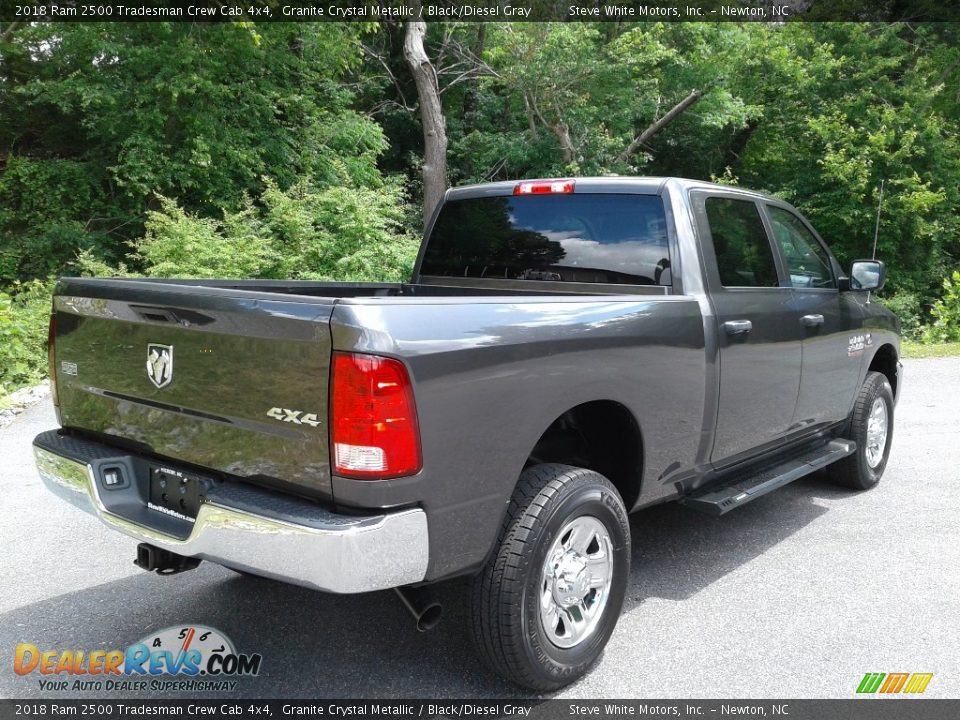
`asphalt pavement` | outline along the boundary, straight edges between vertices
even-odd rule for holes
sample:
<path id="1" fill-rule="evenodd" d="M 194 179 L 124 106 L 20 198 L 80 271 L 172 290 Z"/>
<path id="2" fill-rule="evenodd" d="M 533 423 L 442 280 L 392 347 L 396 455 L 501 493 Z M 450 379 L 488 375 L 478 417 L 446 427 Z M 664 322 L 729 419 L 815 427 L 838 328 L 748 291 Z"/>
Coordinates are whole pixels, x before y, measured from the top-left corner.
<path id="1" fill-rule="evenodd" d="M 670 503 L 633 516 L 633 568 L 624 613 L 602 659 L 588 676 L 558 695 L 567 698 L 850 698 L 866 672 L 933 672 L 926 697 L 960 698 L 960 358 L 907 361 L 891 459 L 880 486 L 863 494 L 834 488 L 820 472 L 715 519 Z M 56 423 L 48 399 L 29 409 L 0 434 L 0 697 L 76 697 L 81 693 L 41 691 L 36 673 L 21 678 L 12 671 L 15 645 L 31 642 L 42 649 L 85 650 L 124 648 L 155 630 L 192 623 L 216 627 L 231 638 L 239 652 L 263 654 L 261 675 L 241 681 L 234 692 L 210 697 L 439 698 L 524 697 L 522 692 L 485 672 L 474 655 L 466 632 L 462 582 L 441 587 L 446 613 L 437 630 L 421 635 L 392 592 L 339 597 L 241 576 L 206 562 L 193 571 L 170 577 L 144 573 L 132 565 L 136 544 L 44 491 L 32 463 L 31 439 Z M 172 697 L 165 692 L 93 692 L 83 697 Z"/>

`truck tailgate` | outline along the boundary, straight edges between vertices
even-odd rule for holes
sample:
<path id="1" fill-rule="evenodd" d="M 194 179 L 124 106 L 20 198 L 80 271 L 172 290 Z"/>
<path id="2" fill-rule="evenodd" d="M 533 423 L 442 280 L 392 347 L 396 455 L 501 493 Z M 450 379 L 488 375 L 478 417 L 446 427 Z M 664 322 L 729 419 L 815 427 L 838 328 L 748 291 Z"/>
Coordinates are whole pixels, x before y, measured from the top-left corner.
<path id="1" fill-rule="evenodd" d="M 56 341 L 54 358 L 61 423 L 65 428 L 85 431 L 170 460 L 214 470 L 318 498 L 331 498 L 327 429 L 327 396 L 331 346 L 329 321 L 336 299 L 273 294 L 211 285 L 185 285 L 154 281 L 61 279 L 54 300 Z"/>

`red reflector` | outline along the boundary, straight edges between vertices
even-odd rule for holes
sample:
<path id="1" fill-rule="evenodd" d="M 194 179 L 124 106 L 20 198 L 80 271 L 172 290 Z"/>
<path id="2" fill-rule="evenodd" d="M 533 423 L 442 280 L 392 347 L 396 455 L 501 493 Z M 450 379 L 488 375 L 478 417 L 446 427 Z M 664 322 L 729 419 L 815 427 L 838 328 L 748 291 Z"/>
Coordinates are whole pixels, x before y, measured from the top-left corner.
<path id="1" fill-rule="evenodd" d="M 517 184 L 514 189 L 513 195 L 558 194 L 566 194 L 574 192 L 575 180 L 552 180 L 550 181 L 522 182 Z"/>
<path id="2" fill-rule="evenodd" d="M 331 455 L 334 472 L 339 475 L 364 479 L 379 479 L 415 474 L 421 467 L 419 432 L 412 387 L 406 368 L 402 363 L 394 359 L 364 354 L 334 352 L 333 358 L 330 407 L 331 411 Z"/>

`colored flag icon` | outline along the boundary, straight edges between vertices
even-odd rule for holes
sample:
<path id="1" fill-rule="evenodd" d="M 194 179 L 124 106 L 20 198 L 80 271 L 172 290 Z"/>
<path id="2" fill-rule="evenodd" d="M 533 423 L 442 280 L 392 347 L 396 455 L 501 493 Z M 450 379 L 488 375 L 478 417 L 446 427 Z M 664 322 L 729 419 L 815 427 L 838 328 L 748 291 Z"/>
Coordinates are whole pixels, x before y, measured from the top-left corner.
<path id="1" fill-rule="evenodd" d="M 923 693 L 933 676 L 933 673 L 866 673 L 855 691 L 859 694 L 872 694 L 878 692 L 882 694 L 896 694 L 901 693 L 918 694 Z"/>

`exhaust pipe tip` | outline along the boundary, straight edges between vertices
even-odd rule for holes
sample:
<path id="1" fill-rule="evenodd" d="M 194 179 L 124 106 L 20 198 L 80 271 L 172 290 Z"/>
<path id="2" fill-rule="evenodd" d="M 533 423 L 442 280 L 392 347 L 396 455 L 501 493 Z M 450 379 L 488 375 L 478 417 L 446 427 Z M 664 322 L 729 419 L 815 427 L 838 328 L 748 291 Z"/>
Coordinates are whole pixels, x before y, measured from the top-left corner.
<path id="1" fill-rule="evenodd" d="M 431 591 L 426 588 L 415 588 L 406 587 L 394 589 L 404 606 L 414 618 L 417 630 L 421 632 L 426 632 L 435 628 L 441 620 L 443 608 Z"/>
<path id="2" fill-rule="evenodd" d="M 417 620 L 416 627 L 419 632 L 426 632 L 435 628 L 439 623 L 442 617 L 442 606 L 435 602 L 426 608 Z"/>

